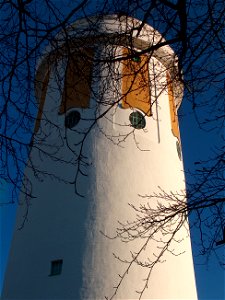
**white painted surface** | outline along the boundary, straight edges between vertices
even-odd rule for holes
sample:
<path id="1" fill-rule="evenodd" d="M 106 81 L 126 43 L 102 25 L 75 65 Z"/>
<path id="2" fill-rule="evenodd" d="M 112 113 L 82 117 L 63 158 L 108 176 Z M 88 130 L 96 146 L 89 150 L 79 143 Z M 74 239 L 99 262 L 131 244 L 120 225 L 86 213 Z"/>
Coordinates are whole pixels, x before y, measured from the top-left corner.
<path id="1" fill-rule="evenodd" d="M 146 117 L 147 125 L 144 130 L 134 130 L 129 125 L 129 115 L 132 109 L 122 109 L 115 105 L 109 111 L 93 128 L 84 143 L 84 152 L 91 166 L 83 169 L 88 173 L 88 177 L 78 176 L 78 191 L 83 194 L 84 199 L 74 194 L 74 186 L 46 176 L 40 182 L 28 167 L 26 173 L 33 182 L 34 194 L 38 197 L 32 200 L 27 221 L 23 229 L 15 232 L 8 266 L 3 294 L 3 299 L 104 299 L 112 296 L 119 281 L 118 274 L 122 275 L 128 265 L 115 258 L 113 254 L 129 261 L 132 253 L 139 251 L 144 242 L 143 238 L 127 243 L 122 242 L 120 238 L 112 239 L 106 238 L 101 232 L 111 237 L 116 236 L 116 229 L 121 227 L 118 222 L 133 222 L 136 218 L 136 213 L 128 204 L 136 206 L 150 202 L 152 207 L 156 205 L 155 201 L 140 198 L 139 194 L 148 195 L 158 192 L 160 188 L 168 192 L 185 190 L 183 166 L 177 155 L 176 138 L 172 135 L 167 91 L 165 89 L 157 99 L 158 118 L 156 112 L 156 105 L 153 106 L 153 117 Z M 197 299 L 189 233 L 188 229 L 181 227 L 179 234 L 184 240 L 178 244 L 174 242 L 171 246 L 175 254 L 185 251 L 183 255 L 175 256 L 168 252 L 162 258 L 166 261 L 156 265 L 151 276 L 148 289 L 143 294 L 143 299 Z M 55 88 L 56 84 L 52 75 L 49 85 L 45 106 L 45 116 L 53 122 L 50 126 L 43 120 L 40 127 L 49 137 L 40 146 L 42 150 L 49 150 L 45 143 L 59 145 L 57 156 L 66 160 L 76 159 L 76 155 L 69 149 L 68 145 L 78 153 L 79 147 L 74 145 L 81 139 L 83 130 L 88 127 L 96 113 L 96 101 L 92 99 L 91 108 L 86 110 L 78 109 L 81 113 L 82 119 L 74 132 L 64 129 L 64 116 L 59 116 L 56 108 L 60 105 L 61 96 Z M 148 270 L 134 263 L 122 283 L 113 299 L 139 299 L 136 291 L 142 289 Z M 34 146 L 31 152 L 34 162 L 41 169 L 59 176 L 68 181 L 73 181 L 77 166 L 58 162 L 38 153 Z M 99 72 L 104 80 L 94 84 L 94 91 L 100 91 L 106 79 L 108 87 L 102 101 L 114 100 L 113 81 L 109 81 L 103 65 Z M 151 240 L 141 256 L 142 261 L 157 255 L 159 243 Z M 48 276 L 50 271 L 50 261 L 63 258 L 63 267 L 62 274 L 58 276 Z M 26 207 L 22 204 L 18 211 L 16 228 L 21 224 Z M 157 63 L 159 69 L 164 70 L 164 66 L 155 59 L 150 59 L 150 74 Z M 161 90 L 159 78 L 152 87 L 152 92 Z M 113 19 L 107 23 L 113 33 L 117 27 L 112 26 Z M 97 114 L 101 114 L 108 106 L 98 107 Z M 161 81 L 165 82 L 165 77 L 161 71 Z M 163 237 L 159 233 L 155 238 L 159 239 Z M 122 142 L 124 133 L 128 137 Z M 60 130 L 53 128 L 55 123 Z"/>

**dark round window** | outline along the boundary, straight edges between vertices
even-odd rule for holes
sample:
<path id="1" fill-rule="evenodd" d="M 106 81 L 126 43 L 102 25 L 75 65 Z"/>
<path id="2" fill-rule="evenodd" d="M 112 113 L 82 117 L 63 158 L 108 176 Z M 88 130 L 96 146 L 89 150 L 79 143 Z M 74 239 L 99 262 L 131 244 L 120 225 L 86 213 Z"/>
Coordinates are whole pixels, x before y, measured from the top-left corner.
<path id="1" fill-rule="evenodd" d="M 141 60 L 140 56 L 134 56 L 133 58 L 132 56 L 132 61 L 139 63 Z"/>
<path id="2" fill-rule="evenodd" d="M 80 114 L 80 112 L 76 111 L 72 111 L 66 115 L 65 120 L 65 127 L 71 129 L 76 126 L 79 122 L 81 117 Z"/>
<path id="3" fill-rule="evenodd" d="M 144 115 L 139 112 L 140 111 L 134 111 L 136 112 L 132 112 L 129 117 L 130 122 L 132 126 L 136 129 L 143 129 L 146 125 L 146 123 Z"/>

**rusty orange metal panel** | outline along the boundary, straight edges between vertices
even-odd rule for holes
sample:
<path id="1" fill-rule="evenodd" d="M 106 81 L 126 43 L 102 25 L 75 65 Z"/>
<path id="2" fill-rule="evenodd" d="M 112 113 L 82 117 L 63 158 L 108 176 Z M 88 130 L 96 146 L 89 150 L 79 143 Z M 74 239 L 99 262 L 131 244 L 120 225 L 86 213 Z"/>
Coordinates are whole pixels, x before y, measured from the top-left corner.
<path id="1" fill-rule="evenodd" d="M 42 81 L 40 92 L 40 98 L 38 99 L 39 101 L 39 107 L 38 112 L 34 129 L 34 134 L 36 134 L 37 133 L 39 129 L 42 116 L 45 100 L 48 86 L 50 74 L 50 70 L 48 69 L 47 73 L 45 74 L 44 79 L 40 78 L 35 79 L 39 81 L 39 84 Z"/>
<path id="2" fill-rule="evenodd" d="M 149 61 L 149 55 L 141 55 L 139 56 L 130 58 L 122 61 L 122 108 L 135 108 L 139 109 L 144 112 L 147 116 L 151 116 L 151 107 L 150 90 L 149 67 L 148 69 Z M 123 48 L 123 56 L 125 57 L 131 54 L 128 48 Z"/>
<path id="3" fill-rule="evenodd" d="M 93 57 L 94 53 L 93 49 L 89 48 L 90 49 L 84 49 L 78 52 L 73 52 L 70 56 L 68 60 L 65 78 L 64 86 L 64 90 L 62 96 L 62 100 L 61 105 L 59 110 L 59 114 L 64 114 L 68 110 L 72 108 L 88 108 L 90 103 L 91 83 L 91 77 L 93 61 Z"/>
<path id="4" fill-rule="evenodd" d="M 173 91 L 173 87 L 171 78 L 169 72 L 167 72 L 167 81 L 168 89 L 169 105 L 170 109 L 171 123 L 171 129 L 174 136 L 180 141 L 180 137 L 179 126 L 177 112 L 175 104 L 174 94 Z"/>

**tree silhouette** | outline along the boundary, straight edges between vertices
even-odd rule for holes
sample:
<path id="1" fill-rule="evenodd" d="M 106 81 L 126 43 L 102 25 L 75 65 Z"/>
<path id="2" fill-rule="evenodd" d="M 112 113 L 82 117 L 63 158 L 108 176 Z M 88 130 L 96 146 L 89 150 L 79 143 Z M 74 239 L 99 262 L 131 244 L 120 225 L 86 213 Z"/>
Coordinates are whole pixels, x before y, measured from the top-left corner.
<path id="1" fill-rule="evenodd" d="M 171 63 L 167 57 L 161 57 L 170 72 L 176 61 L 178 66 L 173 71 L 173 77 L 162 87 L 163 91 L 169 82 L 172 86 L 177 81 L 178 98 L 182 96 L 184 86 L 185 101 L 189 101 L 200 128 L 207 131 L 213 131 L 223 139 L 223 132 L 225 115 L 224 102 L 224 15 L 225 7 L 223 1 L 218 0 L 200 1 L 169 0 L 137 1 L 104 1 L 96 5 L 86 0 L 78 3 L 70 1 L 25 1 L 1 1 L 0 6 L 1 19 L 0 54 L 0 68 L 1 100 L 0 107 L 1 179 L 13 186 L 12 198 L 6 204 L 11 203 L 18 199 L 19 191 L 29 198 L 35 197 L 32 188 L 32 182 L 24 173 L 25 167 L 32 169 L 35 176 L 41 181 L 48 177 L 74 186 L 74 192 L 82 197 L 79 185 L 79 176 L 87 176 L 91 165 L 83 150 L 85 142 L 89 134 L 115 105 L 133 105 L 126 102 L 126 97 L 135 87 L 136 77 L 141 84 L 138 88 L 140 93 L 145 93 L 147 82 L 143 79 L 149 59 L 167 45 L 173 48 L 178 58 Z M 140 299 L 147 285 L 154 265 L 160 261 L 165 251 L 170 251 L 170 245 L 176 238 L 176 234 L 187 221 L 189 215 L 193 215 L 191 225 L 199 229 L 199 252 L 208 259 L 223 238 L 224 222 L 224 146 L 212 145 L 212 152 L 207 160 L 196 162 L 196 169 L 191 175 L 194 179 L 187 183 L 187 192 L 168 193 L 162 189 L 150 195 L 139 195 L 149 201 L 139 207 L 132 206 L 138 217 L 133 223 L 121 223 L 117 231 L 117 238 L 132 240 L 147 236 L 146 243 L 153 238 L 156 231 L 166 235 L 166 242 L 161 242 L 159 254 L 147 264 L 139 261 L 139 254 L 134 255 L 127 268 L 137 260 L 150 271 L 139 297 Z M 62 101 L 59 109 L 58 103 L 53 101 L 53 109 L 58 109 L 60 115 L 64 114 L 73 106 L 88 107 L 88 99 L 91 94 L 96 103 L 91 117 L 86 118 L 86 127 L 81 130 L 77 129 L 78 139 L 72 144 L 67 137 L 67 130 L 62 131 L 51 119 L 50 113 L 42 109 L 46 92 L 54 94 L 54 90 L 61 91 Z M 99 33 L 99 25 L 104 15 L 115 12 L 124 20 L 130 15 L 142 20 L 122 36 L 109 37 Z M 46 157 L 59 165 L 70 164 L 77 170 L 72 179 L 61 174 L 40 168 L 29 155 L 31 147 L 42 157 Z M 132 35 L 134 30 L 139 34 L 146 23 L 151 24 L 165 39 L 158 39 L 155 31 L 156 43 L 145 48 L 137 53 Z M 99 128 L 108 140 L 120 147 L 129 136 L 135 137 L 135 129 L 142 124 L 140 120 L 136 127 L 118 136 L 110 136 L 103 129 Z M 124 93 L 116 100 L 110 98 L 111 92 L 118 96 L 120 77 L 133 72 L 133 81 L 122 87 Z M 90 25 L 88 32 L 80 28 L 78 40 L 73 34 L 74 30 L 73 23 L 80 18 L 85 18 Z M 110 50 L 111 37 L 115 45 L 122 42 L 126 49 L 122 56 Z M 85 46 L 95 44 L 97 40 L 101 43 L 109 44 L 103 59 L 100 50 Z M 72 128 L 75 121 L 79 121 L 80 115 L 73 114 L 65 122 L 66 128 Z M 57 85 L 46 91 L 52 69 L 54 69 Z M 130 60 L 140 60 L 145 61 L 134 70 L 129 64 Z M 49 144 L 45 143 L 51 131 L 57 138 L 57 142 Z M 66 144 L 68 148 L 68 158 L 62 157 L 60 150 Z M 151 208 L 149 203 L 152 198 L 159 200 L 157 207 Z M 99 81 L 104 82 L 98 91 L 93 88 Z M 29 211 L 29 200 L 26 214 L 22 222 L 22 228 Z M 40 122 L 45 123 L 45 130 L 40 129 Z M 73 104 L 74 92 L 77 96 L 77 103 Z M 144 114 L 151 115 L 151 111 L 147 109 Z M 62 69 L 66 74 L 64 83 Z M 94 11 L 95 19 L 89 16 Z M 122 67 L 124 71 L 122 75 L 119 71 Z M 162 200 L 168 200 L 166 204 L 162 204 Z M 126 272 L 121 277 L 121 283 L 125 276 Z M 74 81 L 77 88 L 73 89 Z"/>

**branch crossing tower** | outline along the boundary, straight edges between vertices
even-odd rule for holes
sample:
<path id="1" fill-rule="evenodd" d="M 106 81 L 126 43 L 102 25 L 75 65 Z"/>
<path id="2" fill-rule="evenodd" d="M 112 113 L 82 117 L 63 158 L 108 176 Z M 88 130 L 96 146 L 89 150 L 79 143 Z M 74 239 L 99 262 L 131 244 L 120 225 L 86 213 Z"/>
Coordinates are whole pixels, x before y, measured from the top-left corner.
<path id="1" fill-rule="evenodd" d="M 38 108 L 31 149 L 24 175 L 24 189 L 20 196 L 15 229 L 4 284 L 3 299 L 89 300 L 113 299 L 197 299 L 190 236 L 187 218 L 180 208 L 185 206 L 185 183 L 177 112 L 183 96 L 183 88 L 176 55 L 158 31 L 138 20 L 127 16 L 112 15 L 81 19 L 60 33 L 46 50 L 37 67 L 35 85 Z M 170 209 L 177 203 L 176 216 Z"/>

